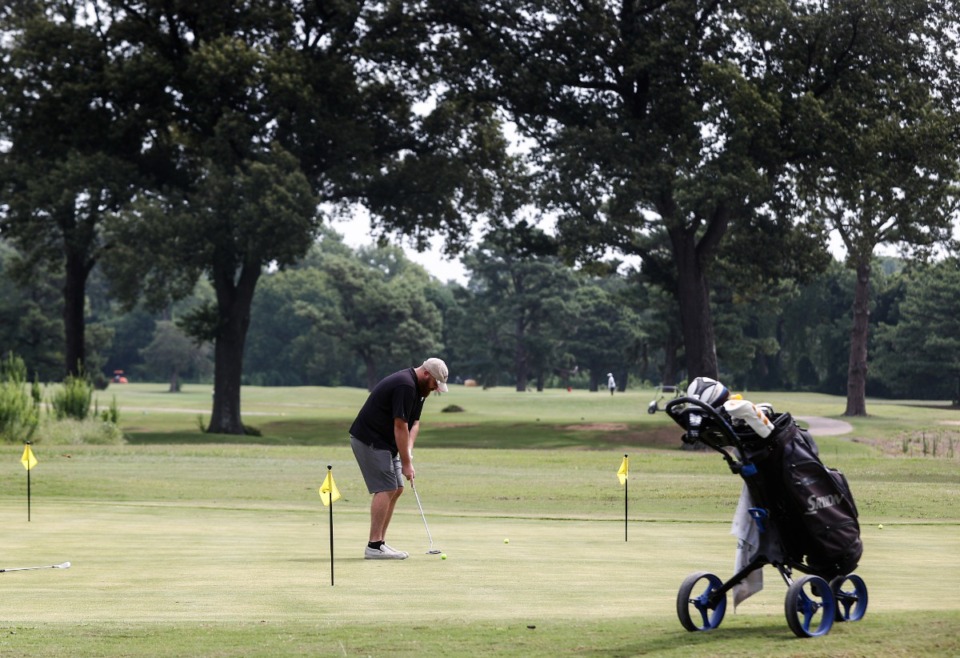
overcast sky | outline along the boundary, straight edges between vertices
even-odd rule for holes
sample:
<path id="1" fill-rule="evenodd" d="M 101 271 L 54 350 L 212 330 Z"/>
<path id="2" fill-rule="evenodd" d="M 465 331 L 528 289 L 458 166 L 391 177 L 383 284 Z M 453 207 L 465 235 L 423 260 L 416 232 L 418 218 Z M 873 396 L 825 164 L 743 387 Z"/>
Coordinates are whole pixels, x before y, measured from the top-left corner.
<path id="1" fill-rule="evenodd" d="M 439 246 L 442 242 L 442 238 L 436 236 L 432 242 L 432 250 L 425 252 L 418 252 L 412 248 L 404 245 L 407 258 L 421 265 L 431 274 L 443 283 L 453 280 L 465 286 L 468 282 L 468 277 L 459 259 L 453 260 L 446 259 L 441 253 Z M 352 219 L 347 221 L 337 219 L 332 222 L 332 228 L 344 236 L 344 242 L 353 249 L 374 244 L 368 217 L 363 213 L 355 213 Z"/>

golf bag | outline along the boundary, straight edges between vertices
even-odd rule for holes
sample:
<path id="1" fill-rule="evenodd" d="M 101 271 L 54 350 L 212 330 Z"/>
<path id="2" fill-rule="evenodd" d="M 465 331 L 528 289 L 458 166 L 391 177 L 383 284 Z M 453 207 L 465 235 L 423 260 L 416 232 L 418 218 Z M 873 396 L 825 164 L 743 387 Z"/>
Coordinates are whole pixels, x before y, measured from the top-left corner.
<path id="1" fill-rule="evenodd" d="M 858 621 L 864 616 L 868 602 L 867 586 L 861 577 L 852 572 L 863 553 L 856 507 L 844 475 L 822 464 L 813 438 L 796 424 L 790 413 L 776 413 L 767 405 L 758 406 L 740 399 L 728 400 L 725 387 L 712 380 L 695 382 L 687 396 L 668 402 L 664 411 L 685 430 L 682 441 L 692 444 L 701 443 L 721 454 L 732 472 L 742 478 L 744 485 L 734 523 L 739 539 L 736 573 L 726 581 L 707 571 L 694 572 L 682 583 L 677 596 L 677 615 L 687 631 L 707 631 L 718 627 L 724 618 L 728 592 L 734 590 L 735 604 L 755 591 L 763 565 L 773 565 L 788 586 L 784 607 L 788 626 L 799 638 L 826 635 L 835 621 Z M 795 579 L 794 570 L 808 574 Z"/>
<path id="2" fill-rule="evenodd" d="M 825 466 L 819 457 L 817 447 L 809 433 L 799 428 L 789 413 L 772 415 L 773 431 L 764 439 L 747 429 L 737 431 L 744 461 L 756 465 L 758 483 L 770 508 L 771 516 L 776 520 L 785 550 L 793 562 L 806 565 L 807 571 L 827 579 L 852 572 L 857 566 L 863 551 L 856 505 L 846 479 L 840 471 Z"/>

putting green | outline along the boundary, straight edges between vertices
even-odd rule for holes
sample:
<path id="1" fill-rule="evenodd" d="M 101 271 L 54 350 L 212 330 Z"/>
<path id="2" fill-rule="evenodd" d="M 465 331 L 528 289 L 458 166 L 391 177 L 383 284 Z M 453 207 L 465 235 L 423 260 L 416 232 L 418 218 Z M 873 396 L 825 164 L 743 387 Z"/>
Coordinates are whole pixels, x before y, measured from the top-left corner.
<path id="1" fill-rule="evenodd" d="M 412 553 L 406 561 L 366 561 L 361 558 L 367 525 L 366 509 L 354 504 L 335 506 L 334 587 L 331 583 L 327 508 L 306 511 L 164 504 L 105 504 L 84 502 L 47 504 L 26 524 L 21 506 L 6 503 L 0 509 L 0 520 L 5 528 L 3 568 L 72 562 L 72 568 L 1 574 L 5 621 L 86 623 L 107 622 L 249 622 L 313 619 L 347 623 L 381 620 L 386 606 L 394 618 L 413 622 L 520 619 L 535 623 L 550 620 L 672 615 L 678 585 L 690 571 L 709 570 L 724 578 L 732 574 L 734 541 L 725 522 L 631 522 L 625 542 L 623 521 L 549 520 L 428 515 L 435 546 L 444 550 L 448 560 L 425 554 L 429 544 L 417 509 L 408 505 L 395 516 L 389 542 Z M 889 525 L 863 528 L 866 551 L 859 573 L 869 585 L 871 611 L 959 609 L 960 570 L 955 569 L 956 525 Z M 737 625 L 739 617 L 770 615 L 781 617 L 785 587 L 773 568 L 765 568 L 766 590 L 741 605 L 724 626 Z"/>

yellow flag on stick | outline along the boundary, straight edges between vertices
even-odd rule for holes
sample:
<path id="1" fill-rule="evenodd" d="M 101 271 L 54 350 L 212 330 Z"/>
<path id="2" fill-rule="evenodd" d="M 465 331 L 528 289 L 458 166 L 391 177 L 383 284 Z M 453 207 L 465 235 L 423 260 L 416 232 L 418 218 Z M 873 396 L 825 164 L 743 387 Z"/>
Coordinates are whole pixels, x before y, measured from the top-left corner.
<path id="1" fill-rule="evenodd" d="M 29 471 L 37 465 L 38 461 L 32 451 L 30 444 L 25 444 L 23 454 L 20 460 L 26 470 Z"/>
<path id="2" fill-rule="evenodd" d="M 627 481 L 629 469 L 629 458 L 625 455 L 623 459 L 622 463 L 617 473 L 617 475 L 621 485 L 624 485 Z"/>
<path id="3" fill-rule="evenodd" d="M 332 477 L 332 471 L 329 470 L 324 481 L 319 490 L 319 494 L 325 507 L 328 506 L 333 502 L 341 498 L 341 495 Z"/>

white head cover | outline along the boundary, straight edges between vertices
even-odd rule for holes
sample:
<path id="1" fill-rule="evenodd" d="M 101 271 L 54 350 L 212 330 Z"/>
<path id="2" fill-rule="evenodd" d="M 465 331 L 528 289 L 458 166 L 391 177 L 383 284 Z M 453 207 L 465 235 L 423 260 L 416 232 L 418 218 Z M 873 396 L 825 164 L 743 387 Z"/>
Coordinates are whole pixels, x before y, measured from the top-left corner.
<path id="1" fill-rule="evenodd" d="M 716 380 L 706 377 L 697 377 L 689 385 L 687 391 L 687 397 L 695 398 L 715 408 L 720 407 L 729 397 L 729 391 L 723 384 Z"/>

